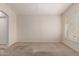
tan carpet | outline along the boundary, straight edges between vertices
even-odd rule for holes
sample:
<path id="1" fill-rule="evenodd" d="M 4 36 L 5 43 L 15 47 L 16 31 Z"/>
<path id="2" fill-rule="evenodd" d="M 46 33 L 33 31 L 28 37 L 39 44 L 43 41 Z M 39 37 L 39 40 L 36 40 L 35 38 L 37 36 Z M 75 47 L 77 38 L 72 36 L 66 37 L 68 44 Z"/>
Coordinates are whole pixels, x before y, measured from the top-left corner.
<path id="1" fill-rule="evenodd" d="M 15 56 L 79 56 L 79 53 L 70 48 L 65 45 L 61 43 L 30 43 L 32 44 L 28 43 L 30 44 L 24 43 L 20 43 L 22 44 L 16 45 L 16 46 L 11 48 L 10 50 L 10 48 L 6 49 L 0 49 L 0 55 L 5 55 L 8 56 L 6 55 L 12 56 L 10 55 Z"/>

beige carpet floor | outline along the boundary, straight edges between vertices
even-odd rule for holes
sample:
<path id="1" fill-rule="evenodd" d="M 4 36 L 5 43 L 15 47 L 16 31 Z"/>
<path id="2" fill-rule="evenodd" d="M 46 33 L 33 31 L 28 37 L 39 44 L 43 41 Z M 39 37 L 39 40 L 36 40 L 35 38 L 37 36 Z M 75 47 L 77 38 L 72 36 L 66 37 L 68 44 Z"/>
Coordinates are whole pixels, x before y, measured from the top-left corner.
<path id="1" fill-rule="evenodd" d="M 67 46 L 62 43 L 47 43 L 49 44 L 45 43 L 34 43 L 30 44 L 26 44 L 25 46 L 25 44 L 22 46 L 15 46 L 14 48 L 10 49 L 11 48 L 5 49 L 0 49 L 0 55 L 3 56 L 79 56 L 79 52 L 74 51 L 74 50 Z"/>

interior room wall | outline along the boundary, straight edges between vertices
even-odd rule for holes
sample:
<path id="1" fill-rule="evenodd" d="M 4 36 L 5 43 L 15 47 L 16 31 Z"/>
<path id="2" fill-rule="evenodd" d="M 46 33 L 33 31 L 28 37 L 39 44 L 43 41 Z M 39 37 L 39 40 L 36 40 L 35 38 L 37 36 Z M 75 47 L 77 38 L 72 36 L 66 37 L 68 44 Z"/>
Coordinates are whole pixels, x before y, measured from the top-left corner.
<path id="1" fill-rule="evenodd" d="M 79 37 L 78 39 L 79 35 L 79 24 L 78 26 L 79 21 L 78 23 L 79 17 L 79 4 L 72 4 L 72 6 L 62 15 L 63 25 L 62 23 L 63 27 L 63 36 L 62 34 L 63 39 L 63 43 L 67 45 L 75 50 L 79 52 Z M 67 33 L 68 31 L 67 38 L 65 36 L 65 24 L 68 24 L 68 30 Z"/>
<path id="2" fill-rule="evenodd" d="M 18 40 L 16 41 L 21 42 L 60 42 L 61 40 L 61 17 L 59 16 L 24 16 L 26 15 L 22 16 L 24 15 L 19 15 L 17 20 L 17 24 L 18 36 Z"/>
<path id="3" fill-rule="evenodd" d="M 9 19 L 9 33 L 8 31 L 9 35 L 8 44 L 10 45 L 14 43 L 14 41 L 15 43 L 17 39 L 17 35 L 16 22 L 16 14 L 5 4 L 0 4 L 0 10 L 6 13 L 9 17 L 8 21 Z M 2 40 L 1 38 L 0 40 Z M 0 43 L 1 45 L 1 41 Z M 4 43 L 5 43 L 5 42 L 4 41 Z"/>

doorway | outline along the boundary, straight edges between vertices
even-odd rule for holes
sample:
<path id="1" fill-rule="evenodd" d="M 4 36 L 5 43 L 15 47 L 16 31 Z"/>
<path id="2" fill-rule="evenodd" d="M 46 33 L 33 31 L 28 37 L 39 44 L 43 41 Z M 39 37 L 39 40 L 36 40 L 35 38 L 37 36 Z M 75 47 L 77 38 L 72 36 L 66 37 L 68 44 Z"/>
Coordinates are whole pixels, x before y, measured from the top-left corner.
<path id="1" fill-rule="evenodd" d="M 0 44 L 8 44 L 8 38 L 9 40 L 8 36 L 9 38 L 8 33 L 9 35 L 8 26 L 8 15 L 2 11 L 0 11 Z"/>

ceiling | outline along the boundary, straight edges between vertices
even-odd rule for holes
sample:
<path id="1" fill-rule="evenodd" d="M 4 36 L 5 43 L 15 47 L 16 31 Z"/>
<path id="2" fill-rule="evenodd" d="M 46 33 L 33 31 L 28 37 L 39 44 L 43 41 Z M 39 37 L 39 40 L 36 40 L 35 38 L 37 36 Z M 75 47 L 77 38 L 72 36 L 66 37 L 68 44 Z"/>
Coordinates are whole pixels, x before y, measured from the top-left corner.
<path id="1" fill-rule="evenodd" d="M 21 15 L 60 15 L 72 4 L 70 3 L 8 3 L 10 4 L 6 4 L 9 6 L 10 6 L 10 7 L 16 14 Z"/>

